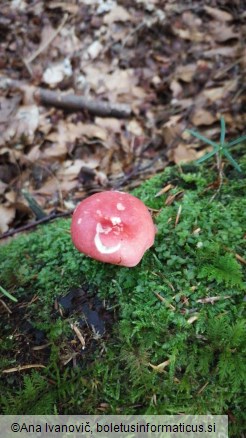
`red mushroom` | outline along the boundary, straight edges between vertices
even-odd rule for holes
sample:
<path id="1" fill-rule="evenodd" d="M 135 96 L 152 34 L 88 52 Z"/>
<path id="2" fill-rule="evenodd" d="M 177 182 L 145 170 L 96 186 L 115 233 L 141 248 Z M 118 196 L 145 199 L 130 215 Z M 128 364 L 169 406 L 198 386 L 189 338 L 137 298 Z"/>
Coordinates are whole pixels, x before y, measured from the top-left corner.
<path id="1" fill-rule="evenodd" d="M 77 249 L 90 257 L 103 262 L 129 267 L 136 266 L 142 258 L 146 250 L 150 248 L 153 244 L 156 230 L 149 212 L 147 208 L 142 201 L 132 195 L 116 191 L 105 191 L 91 196 L 79 203 L 73 214 L 71 228 L 72 241 Z"/>

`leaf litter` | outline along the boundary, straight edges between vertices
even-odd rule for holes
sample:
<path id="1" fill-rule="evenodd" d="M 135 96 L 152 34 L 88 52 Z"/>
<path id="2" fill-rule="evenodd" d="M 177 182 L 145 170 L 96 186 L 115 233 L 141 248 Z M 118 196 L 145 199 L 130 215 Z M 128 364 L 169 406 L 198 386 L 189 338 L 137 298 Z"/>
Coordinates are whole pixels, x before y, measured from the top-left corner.
<path id="1" fill-rule="evenodd" d="M 242 110 L 245 100 L 242 83 L 245 72 L 245 50 L 242 44 L 245 15 L 240 2 L 216 1 L 212 3 L 167 1 L 96 0 L 79 2 L 75 0 L 67 2 L 38 0 L 32 3 L 22 0 L 12 0 L 1 5 L 0 25 L 8 31 L 1 33 L 0 118 L 0 234 L 34 220 L 33 214 L 22 193 L 23 187 L 46 212 L 66 212 L 80 199 L 93 192 L 116 187 L 126 191 L 170 164 L 187 162 L 201 157 L 207 148 L 201 149 L 200 145 L 184 134 L 186 127 L 199 127 L 199 132 L 212 139 L 218 139 L 220 116 L 225 117 L 230 137 L 243 134 L 246 118 Z M 86 109 L 75 110 L 63 109 L 36 99 L 37 89 L 55 92 L 59 101 L 59 93 L 77 96 L 114 105 L 125 104 L 131 109 L 127 117 L 106 117 Z"/>

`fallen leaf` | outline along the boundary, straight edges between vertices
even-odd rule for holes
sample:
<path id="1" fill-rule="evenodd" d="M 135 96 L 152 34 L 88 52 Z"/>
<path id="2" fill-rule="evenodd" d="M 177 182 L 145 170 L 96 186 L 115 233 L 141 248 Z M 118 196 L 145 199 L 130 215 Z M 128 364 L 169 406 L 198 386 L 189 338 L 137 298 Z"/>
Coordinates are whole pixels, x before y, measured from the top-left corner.
<path id="1" fill-rule="evenodd" d="M 106 87 L 109 91 L 114 91 L 116 90 L 118 95 L 120 94 L 127 93 L 131 93 L 132 87 L 137 84 L 137 79 L 136 77 L 133 69 L 123 70 L 117 69 L 111 74 L 105 76 L 104 83 Z"/>
<path id="2" fill-rule="evenodd" d="M 35 162 L 40 159 L 40 158 L 42 155 L 42 153 L 40 149 L 40 145 L 35 145 L 25 157 L 22 157 L 25 159 L 26 156 L 29 162 Z"/>
<path id="3" fill-rule="evenodd" d="M 86 53 L 87 53 L 90 59 L 96 59 L 102 50 L 103 48 L 102 44 L 97 40 L 96 40 L 89 46 Z"/>
<path id="4" fill-rule="evenodd" d="M 122 121 L 118 119 L 114 118 L 107 118 L 95 117 L 95 121 L 96 125 L 100 127 L 109 131 L 109 132 L 120 133 L 122 128 Z"/>
<path id="5" fill-rule="evenodd" d="M 173 30 L 174 34 L 185 40 L 196 42 L 200 42 L 204 40 L 204 34 L 195 29 L 186 29 L 174 28 Z"/>
<path id="6" fill-rule="evenodd" d="M 215 8 L 208 6 L 204 6 L 205 11 L 211 16 L 219 21 L 223 21 L 222 22 L 226 21 L 231 21 L 233 20 L 233 16 L 229 13 L 220 9 Z"/>
<path id="7" fill-rule="evenodd" d="M 66 77 L 68 77 L 72 76 L 73 70 L 72 72 L 72 67 L 69 59 L 65 58 L 61 63 L 48 67 L 45 71 L 43 75 L 43 82 L 51 86 L 52 87 L 54 87 L 59 83 Z"/>
<path id="8" fill-rule="evenodd" d="M 233 80 L 225 81 L 223 86 L 220 87 L 207 89 L 202 92 L 202 95 L 209 99 L 210 101 L 215 102 L 220 99 L 225 99 L 228 95 L 231 92 L 235 91 L 237 87 L 237 79 L 231 79 Z"/>
<path id="9" fill-rule="evenodd" d="M 94 124 L 83 124 L 81 121 L 76 124 L 72 123 L 65 123 L 62 121 L 60 121 L 55 132 L 50 133 L 46 138 L 48 140 L 55 143 L 59 144 L 64 147 L 66 147 L 66 144 L 69 142 L 73 143 L 76 139 L 80 139 L 84 136 L 88 138 L 97 138 L 103 141 L 107 141 L 108 134 L 106 130 L 101 127 Z"/>
<path id="10" fill-rule="evenodd" d="M 104 24 L 109 24 L 109 25 L 115 22 L 122 22 L 126 21 L 131 20 L 131 16 L 124 7 L 116 5 L 115 5 L 108 14 L 105 15 L 103 20 Z"/>
<path id="11" fill-rule="evenodd" d="M 4 194 L 5 190 L 8 188 L 8 184 L 4 183 L 0 178 L 0 195 Z"/>
<path id="12" fill-rule="evenodd" d="M 192 81 L 197 68 L 197 65 L 195 64 L 189 64 L 185 65 L 179 65 L 175 72 L 175 78 L 183 80 L 185 82 L 190 82 Z"/>
<path id="13" fill-rule="evenodd" d="M 239 38 L 239 34 L 235 32 L 234 31 L 232 27 L 227 25 L 223 23 L 218 26 L 218 23 L 213 21 L 209 24 L 210 32 L 213 36 L 216 42 L 223 42 L 227 41 L 231 39 L 237 39 Z"/>
<path id="14" fill-rule="evenodd" d="M 217 120 L 215 116 L 210 112 L 201 108 L 200 109 L 196 109 L 193 115 L 191 120 L 192 122 L 195 126 L 206 125 L 210 125 L 212 124 Z"/>
<path id="15" fill-rule="evenodd" d="M 68 151 L 67 150 L 66 144 L 62 141 L 57 141 L 54 143 L 45 147 L 42 153 L 42 158 L 45 159 L 49 158 L 50 159 L 64 159 Z"/>
<path id="16" fill-rule="evenodd" d="M 171 116 L 167 122 L 163 125 L 162 130 L 162 134 L 166 144 L 169 145 L 180 135 L 181 135 L 182 130 L 182 126 L 178 123 L 181 117 L 180 115 L 174 115 L 176 116 Z"/>
<path id="17" fill-rule="evenodd" d="M 53 9 L 60 8 L 62 11 L 67 12 L 73 14 L 75 14 L 79 12 L 79 5 L 73 4 L 70 2 L 68 3 L 60 1 L 52 1 L 54 2 L 49 2 L 46 7 L 49 9 Z"/>
<path id="18" fill-rule="evenodd" d="M 183 90 L 182 86 L 181 85 L 178 81 L 174 80 L 172 80 L 170 84 L 170 88 L 172 92 L 173 96 L 173 98 L 177 98 L 182 94 Z"/>
<path id="19" fill-rule="evenodd" d="M 82 167 L 90 167 L 91 169 L 95 169 L 99 164 L 99 160 L 98 160 L 91 158 L 86 161 L 81 159 L 77 159 L 73 161 L 75 162 L 69 161 L 67 161 L 62 164 L 59 169 L 57 173 L 57 177 L 58 177 L 60 181 L 62 179 L 66 179 L 66 181 L 69 181 L 77 178 L 80 171 Z"/>
<path id="20" fill-rule="evenodd" d="M 233 58 L 237 56 L 240 50 L 240 47 L 237 45 L 235 45 L 230 47 L 224 46 L 226 47 L 220 47 L 204 51 L 202 55 L 206 58 L 214 58 L 215 56 L 219 56 Z"/>
<path id="21" fill-rule="evenodd" d="M 21 100 L 21 97 L 19 96 L 15 96 L 11 98 L 8 98 L 0 97 L 0 124 L 2 124 L 8 122 L 9 122 L 10 117 L 13 117 L 13 114 L 16 113 L 18 106 Z"/>
<path id="22" fill-rule="evenodd" d="M 19 140 L 22 135 L 31 143 L 33 140 L 35 132 L 38 127 L 39 121 L 39 111 L 37 105 L 28 105 L 26 106 L 21 106 L 18 110 L 15 116 L 11 120 L 10 124 L 5 133 L 4 136 L 7 141 L 12 139 Z"/>
<path id="23" fill-rule="evenodd" d="M 131 120 L 127 125 L 127 130 L 133 134 L 133 135 L 138 136 L 143 135 L 143 130 L 140 124 L 140 123 L 135 120 Z"/>
<path id="24" fill-rule="evenodd" d="M 0 205 L 0 232 L 3 233 L 7 231 L 9 227 L 9 225 L 13 220 L 15 216 L 15 208 L 11 207 L 7 207 L 3 205 Z"/>
<path id="25" fill-rule="evenodd" d="M 196 152 L 192 149 L 190 149 L 188 145 L 181 143 L 172 151 L 172 159 L 176 164 L 189 162 L 194 160 L 198 157 L 197 156 Z"/>

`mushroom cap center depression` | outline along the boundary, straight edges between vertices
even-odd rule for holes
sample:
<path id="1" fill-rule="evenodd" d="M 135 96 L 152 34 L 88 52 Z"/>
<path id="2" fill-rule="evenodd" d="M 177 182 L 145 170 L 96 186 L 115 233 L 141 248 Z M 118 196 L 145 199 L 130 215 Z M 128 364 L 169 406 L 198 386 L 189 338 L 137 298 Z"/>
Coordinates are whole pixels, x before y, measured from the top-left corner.
<path id="1" fill-rule="evenodd" d="M 96 224 L 96 233 L 94 238 L 94 242 L 97 249 L 101 254 L 112 254 L 116 252 L 121 248 L 122 240 L 120 236 L 123 231 L 123 225 L 119 217 L 112 217 L 109 219 L 104 218 Z"/>

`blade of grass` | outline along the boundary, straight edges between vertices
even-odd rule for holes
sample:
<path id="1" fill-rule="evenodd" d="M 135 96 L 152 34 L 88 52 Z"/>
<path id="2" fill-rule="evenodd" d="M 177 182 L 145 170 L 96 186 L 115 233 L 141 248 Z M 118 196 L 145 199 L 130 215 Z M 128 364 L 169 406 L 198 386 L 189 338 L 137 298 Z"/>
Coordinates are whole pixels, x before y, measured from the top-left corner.
<path id="1" fill-rule="evenodd" d="M 211 140 L 198 133 L 195 131 L 188 129 L 185 131 L 188 132 L 192 135 L 208 144 L 212 146 L 215 150 L 215 152 L 218 152 L 219 148 L 219 145 Z"/>
<path id="2" fill-rule="evenodd" d="M 221 117 L 221 128 L 220 141 L 220 145 L 223 146 L 224 146 L 225 138 L 225 131 L 226 133 L 225 126 L 225 122 L 224 117 Z"/>
<path id="3" fill-rule="evenodd" d="M 232 141 L 228 143 L 227 142 L 227 147 L 230 147 L 235 145 L 246 140 L 246 135 L 245 135 L 243 136 L 242 136 L 233 141 Z"/>
<path id="4" fill-rule="evenodd" d="M 2 287 L 0 285 L 0 293 L 1 291 L 3 295 L 4 295 L 11 300 L 15 302 L 18 302 L 18 300 L 12 295 L 8 292 Z"/>
<path id="5" fill-rule="evenodd" d="M 222 152 L 227 158 L 234 167 L 240 172 L 242 172 L 241 168 L 240 167 L 237 162 L 233 159 L 231 155 L 227 150 L 228 149 L 223 148 L 222 151 Z"/>
<path id="6" fill-rule="evenodd" d="M 217 151 L 214 151 L 214 150 L 206 154 L 197 160 L 196 161 L 197 164 L 201 164 L 202 163 L 211 157 L 216 154 Z"/>

